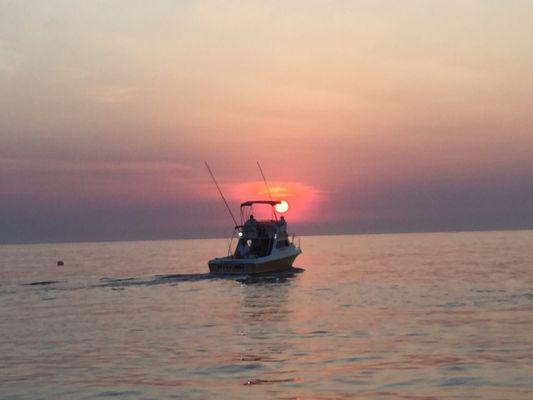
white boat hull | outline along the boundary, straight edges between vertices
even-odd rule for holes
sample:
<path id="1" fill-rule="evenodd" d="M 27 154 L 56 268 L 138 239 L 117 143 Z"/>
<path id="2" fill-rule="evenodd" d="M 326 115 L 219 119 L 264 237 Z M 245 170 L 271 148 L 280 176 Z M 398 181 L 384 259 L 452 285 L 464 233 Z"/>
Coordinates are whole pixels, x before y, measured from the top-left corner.
<path id="1" fill-rule="evenodd" d="M 209 268 L 211 273 L 226 274 L 249 274 L 268 273 L 282 271 L 291 268 L 296 257 L 301 253 L 300 249 L 293 247 L 285 250 L 276 254 L 263 257 L 253 258 L 238 258 L 230 257 L 216 258 L 209 261 Z"/>

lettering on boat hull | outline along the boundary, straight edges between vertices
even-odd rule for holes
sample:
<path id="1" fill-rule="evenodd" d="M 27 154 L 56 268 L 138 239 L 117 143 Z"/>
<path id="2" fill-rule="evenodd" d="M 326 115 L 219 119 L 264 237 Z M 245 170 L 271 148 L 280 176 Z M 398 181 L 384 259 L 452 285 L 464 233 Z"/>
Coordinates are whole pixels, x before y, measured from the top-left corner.
<path id="1" fill-rule="evenodd" d="M 246 263 L 239 260 L 228 258 L 211 260 L 209 263 L 209 268 L 211 273 L 231 274 L 246 274 L 263 273 L 281 271 L 291 268 L 295 258 L 300 253 L 286 258 L 274 260 L 266 260 L 262 262 L 259 260 L 253 263 Z"/>

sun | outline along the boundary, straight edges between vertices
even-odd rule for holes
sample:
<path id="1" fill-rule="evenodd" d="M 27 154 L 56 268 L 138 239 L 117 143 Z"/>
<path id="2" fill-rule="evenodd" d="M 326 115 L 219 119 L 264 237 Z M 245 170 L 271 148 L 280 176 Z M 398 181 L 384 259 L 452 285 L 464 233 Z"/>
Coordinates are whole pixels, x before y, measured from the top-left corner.
<path id="1" fill-rule="evenodd" d="M 288 203 L 284 200 L 281 201 L 281 202 L 275 205 L 275 210 L 279 213 L 284 213 L 288 211 L 289 207 Z"/>

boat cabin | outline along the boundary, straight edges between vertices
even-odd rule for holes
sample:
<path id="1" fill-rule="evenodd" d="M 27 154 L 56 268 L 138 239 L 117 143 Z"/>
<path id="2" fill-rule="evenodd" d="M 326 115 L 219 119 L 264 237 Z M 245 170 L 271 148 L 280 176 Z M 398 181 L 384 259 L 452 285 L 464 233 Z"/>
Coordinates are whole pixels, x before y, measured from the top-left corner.
<path id="1" fill-rule="evenodd" d="M 291 245 L 287 231 L 287 224 L 283 216 L 279 217 L 276 212 L 274 206 L 280 203 L 275 201 L 263 201 L 250 201 L 241 204 L 241 219 L 245 223 L 236 227 L 238 240 L 237 245 L 233 254 L 233 258 L 252 258 L 265 257 L 281 251 Z M 252 208 L 254 204 L 266 204 L 272 206 L 272 219 L 257 220 L 252 213 Z"/>

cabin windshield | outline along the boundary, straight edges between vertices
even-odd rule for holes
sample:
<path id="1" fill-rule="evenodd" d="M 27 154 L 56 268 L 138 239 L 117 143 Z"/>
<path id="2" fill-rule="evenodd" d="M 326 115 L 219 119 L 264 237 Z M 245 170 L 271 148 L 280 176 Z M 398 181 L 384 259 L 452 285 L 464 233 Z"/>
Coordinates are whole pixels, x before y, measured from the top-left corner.
<path id="1" fill-rule="evenodd" d="M 234 255 L 237 258 L 252 258 L 263 257 L 268 256 L 271 252 L 273 244 L 273 239 L 265 238 L 259 238 L 249 239 L 241 238 L 238 242 Z"/>
<path id="2" fill-rule="evenodd" d="M 269 220 L 257 221 L 252 215 L 240 228 L 238 241 L 234 253 L 234 257 L 239 258 L 251 258 L 264 257 L 270 255 L 274 247 L 277 248 L 285 247 L 289 245 L 286 227 L 286 222 L 282 219 L 277 221 L 273 220 Z"/>

